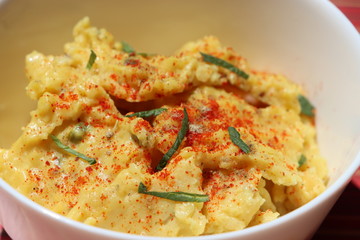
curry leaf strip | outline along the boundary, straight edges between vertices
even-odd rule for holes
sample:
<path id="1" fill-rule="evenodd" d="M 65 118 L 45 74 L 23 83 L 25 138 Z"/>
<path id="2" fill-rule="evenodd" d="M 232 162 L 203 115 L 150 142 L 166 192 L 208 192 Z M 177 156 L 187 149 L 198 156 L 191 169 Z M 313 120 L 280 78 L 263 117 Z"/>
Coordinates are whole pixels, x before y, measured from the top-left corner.
<path id="1" fill-rule="evenodd" d="M 86 67 L 89 71 L 92 67 L 97 57 L 96 53 L 92 50 L 91 51 L 88 62 L 86 66 Z"/>
<path id="2" fill-rule="evenodd" d="M 299 159 L 298 164 L 299 169 L 307 160 L 306 156 L 303 154 L 302 154 Z"/>
<path id="3" fill-rule="evenodd" d="M 184 139 L 189 127 L 188 118 L 188 114 L 186 110 L 186 108 L 184 108 L 183 113 L 184 111 L 184 116 L 182 120 L 182 123 L 181 128 L 178 134 L 174 143 L 167 153 L 165 153 L 163 157 L 160 161 L 156 168 L 157 171 L 161 171 L 166 165 L 169 159 L 170 159 L 180 146 L 182 141 Z"/>
<path id="4" fill-rule="evenodd" d="M 134 53 L 135 51 L 135 49 L 130 45 L 126 42 L 124 41 L 121 42 L 122 46 L 122 50 L 127 53 Z"/>
<path id="5" fill-rule="evenodd" d="M 248 79 L 249 77 L 249 75 L 232 64 L 224 60 L 211 55 L 200 52 L 200 53 L 202 56 L 204 61 L 210 63 L 214 64 L 227 69 L 235 73 L 239 76 L 245 78 L 243 79 Z"/>
<path id="6" fill-rule="evenodd" d="M 96 159 L 88 157 L 85 155 L 81 153 L 80 153 L 66 145 L 63 144 L 56 136 L 52 135 L 50 135 L 50 136 L 57 146 L 62 149 L 68 152 L 69 153 L 74 155 L 87 161 L 91 165 L 95 164 L 96 163 Z"/>
<path id="7" fill-rule="evenodd" d="M 300 104 L 301 108 L 301 113 L 308 116 L 313 117 L 314 115 L 314 107 L 307 98 L 302 95 L 298 95 L 298 100 Z"/>
<path id="8" fill-rule="evenodd" d="M 153 109 L 153 110 L 137 112 L 132 114 L 127 115 L 124 117 L 135 117 L 133 116 L 145 118 L 147 117 L 156 116 L 162 113 L 162 112 L 168 110 L 165 108 L 156 108 L 158 109 Z"/>
<path id="9" fill-rule="evenodd" d="M 184 192 L 178 191 L 180 192 L 164 192 L 148 191 L 146 186 L 141 182 L 140 183 L 138 189 L 138 193 L 140 193 L 154 196 L 158 197 L 175 201 L 188 202 L 205 202 L 209 201 L 209 196 L 207 195 L 201 194 L 197 194 Z"/>
<path id="10" fill-rule="evenodd" d="M 233 127 L 228 127 L 228 131 L 230 136 L 231 141 L 240 148 L 243 152 L 248 153 L 250 152 L 250 147 L 242 140 L 239 132 Z"/>

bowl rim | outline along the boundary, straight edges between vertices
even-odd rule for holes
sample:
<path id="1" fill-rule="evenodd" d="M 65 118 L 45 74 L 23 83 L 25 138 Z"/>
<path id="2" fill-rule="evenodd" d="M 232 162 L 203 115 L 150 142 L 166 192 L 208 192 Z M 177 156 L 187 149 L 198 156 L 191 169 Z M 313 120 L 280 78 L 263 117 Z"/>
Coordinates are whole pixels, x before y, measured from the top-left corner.
<path id="1" fill-rule="evenodd" d="M 299 216 L 303 213 L 315 208 L 326 201 L 328 199 L 340 193 L 351 180 L 351 178 L 360 166 L 360 149 L 354 159 L 348 167 L 339 178 L 334 181 L 331 185 L 326 188 L 324 192 L 306 204 L 298 208 L 279 218 L 269 222 L 240 230 L 229 232 L 210 235 L 185 237 L 161 237 L 163 239 L 180 239 L 187 240 L 191 239 L 198 240 L 218 240 L 250 235 L 257 232 L 265 231 Z M 115 239 L 123 239 L 136 240 L 140 238 L 143 240 L 153 240 L 161 238 L 159 237 L 149 236 L 144 236 L 119 232 L 98 227 L 88 225 L 84 223 L 73 220 L 50 210 L 31 200 L 10 186 L 7 182 L 0 178 L 0 188 L 4 190 L 12 197 L 18 201 L 24 208 L 32 209 L 36 212 L 58 221 L 67 227 L 74 228 L 79 231 L 83 231 L 101 236 L 114 238 Z M 331 2 L 327 0 L 320 0 L 309 4 L 321 4 L 320 8 L 324 8 L 332 13 L 334 18 L 346 25 L 352 27 L 352 34 L 360 39 L 359 34 L 355 28 L 340 10 Z M 0 0 L 0 6 L 7 1 L 5 0 Z M 4 228 L 4 224 L 6 228 L 6 223 L 2 223 Z"/>
<path id="2" fill-rule="evenodd" d="M 236 231 L 202 236 L 180 237 L 175 238 L 177 239 L 190 240 L 188 239 L 205 240 L 217 240 L 226 239 L 237 236 L 244 236 L 253 234 L 255 232 L 264 231 L 277 225 L 279 225 L 299 216 L 304 212 L 308 211 L 323 203 L 328 199 L 337 194 L 339 191 L 342 192 L 346 185 L 349 183 L 352 176 L 360 165 L 360 150 L 351 164 L 339 178 L 321 194 L 306 204 L 292 211 L 287 214 L 269 222 Z M 119 232 L 98 227 L 88 225 L 84 223 L 73 220 L 50 210 L 31 200 L 14 189 L 6 182 L 0 178 L 0 187 L 26 207 L 34 210 L 60 222 L 64 225 L 94 234 L 119 239 L 137 240 L 141 236 L 141 240 L 152 240 L 159 239 L 159 237 L 149 236 L 144 236 Z M 173 239 L 176 237 L 162 237 L 161 239 Z M 7 224 L 2 223 L 4 227 Z"/>

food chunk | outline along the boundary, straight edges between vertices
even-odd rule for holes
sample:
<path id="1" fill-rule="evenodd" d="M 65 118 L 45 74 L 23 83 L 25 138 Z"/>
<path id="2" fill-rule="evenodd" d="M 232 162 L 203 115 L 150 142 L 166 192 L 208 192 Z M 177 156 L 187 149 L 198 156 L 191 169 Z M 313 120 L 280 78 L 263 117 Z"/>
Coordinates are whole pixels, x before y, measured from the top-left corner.
<path id="1" fill-rule="evenodd" d="M 317 145 L 314 118 L 315 112 L 300 86 L 290 81 L 283 75 L 253 70 L 245 59 L 231 48 L 223 46 L 215 36 L 208 36 L 196 41 L 187 43 L 172 56 L 155 55 L 137 52 L 125 42 L 116 42 L 108 31 L 92 27 L 88 18 L 84 18 L 73 28 L 74 40 L 64 46 L 64 54 L 59 56 L 45 55 L 35 51 L 26 57 L 26 74 L 29 80 L 26 90 L 30 98 L 38 102 L 37 108 L 31 112 L 31 119 L 18 140 L 8 149 L 0 149 L 0 176 L 28 198 L 57 213 L 86 224 L 112 230 L 141 235 L 158 236 L 194 236 L 220 233 L 238 230 L 273 220 L 309 202 L 325 189 L 327 178 L 326 162 L 321 156 Z M 298 99 L 305 99 L 306 105 Z"/>

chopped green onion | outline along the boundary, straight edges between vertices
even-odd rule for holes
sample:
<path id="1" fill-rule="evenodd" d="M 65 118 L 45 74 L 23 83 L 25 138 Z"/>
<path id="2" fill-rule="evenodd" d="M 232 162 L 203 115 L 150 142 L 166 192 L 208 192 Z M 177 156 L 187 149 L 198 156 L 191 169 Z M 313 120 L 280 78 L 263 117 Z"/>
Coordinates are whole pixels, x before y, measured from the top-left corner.
<path id="1" fill-rule="evenodd" d="M 130 45 L 126 42 L 124 41 L 120 42 L 122 43 L 122 50 L 127 53 L 134 53 L 135 51 L 135 49 Z"/>
<path id="2" fill-rule="evenodd" d="M 185 107 L 183 111 L 184 113 L 184 118 L 182 119 L 182 123 L 181 128 L 174 143 L 167 153 L 165 153 L 163 157 L 160 161 L 156 168 L 157 171 L 159 171 L 163 169 L 166 165 L 169 160 L 177 150 L 180 146 L 183 140 L 184 139 L 189 127 L 188 119 L 188 115 Z"/>
<path id="3" fill-rule="evenodd" d="M 89 162 L 90 165 L 92 165 L 96 163 L 96 159 L 88 157 L 85 155 L 76 151 L 77 150 L 72 149 L 68 146 L 63 144 L 56 136 L 52 135 L 50 135 L 50 136 L 54 142 L 55 142 L 58 147 L 66 151 L 71 154 L 72 154 Z"/>
<path id="4" fill-rule="evenodd" d="M 300 158 L 298 162 L 298 167 L 300 168 L 307 160 L 306 156 L 303 154 L 300 156 Z"/>
<path id="5" fill-rule="evenodd" d="M 202 56 L 204 61 L 210 63 L 223 67 L 235 73 L 239 76 L 245 78 L 243 79 L 248 79 L 249 77 L 249 75 L 232 64 L 224 60 L 211 55 L 200 52 L 200 53 Z"/>
<path id="6" fill-rule="evenodd" d="M 147 117 L 156 116 L 162 113 L 162 112 L 168 110 L 165 108 L 158 108 L 156 109 L 145 111 L 138 112 L 124 116 L 127 117 L 135 117 L 133 116 L 145 118 Z"/>
<path id="7" fill-rule="evenodd" d="M 68 136 L 69 140 L 74 143 L 76 143 L 80 142 L 83 138 L 85 134 L 88 129 L 88 126 L 84 126 L 86 125 L 82 122 L 78 124 L 77 124 L 70 132 Z"/>
<path id="8" fill-rule="evenodd" d="M 154 196 L 158 197 L 175 201 L 188 202 L 205 202 L 209 201 L 209 197 L 208 195 L 200 194 L 196 194 L 184 192 L 164 192 L 148 191 L 146 186 L 141 182 L 140 183 L 138 189 L 138 193 L 140 193 Z"/>
<path id="9" fill-rule="evenodd" d="M 314 107 L 307 98 L 302 95 L 298 95 L 298 100 L 300 104 L 301 108 L 301 113 L 308 116 L 313 117 L 314 115 Z"/>
<path id="10" fill-rule="evenodd" d="M 240 148 L 243 152 L 248 153 L 250 152 L 250 147 L 242 140 L 239 132 L 233 127 L 228 127 L 228 131 L 230 136 L 231 141 Z"/>
<path id="11" fill-rule="evenodd" d="M 86 67 L 89 71 L 91 69 L 97 57 L 96 53 L 92 50 L 91 51 L 88 62 Z"/>

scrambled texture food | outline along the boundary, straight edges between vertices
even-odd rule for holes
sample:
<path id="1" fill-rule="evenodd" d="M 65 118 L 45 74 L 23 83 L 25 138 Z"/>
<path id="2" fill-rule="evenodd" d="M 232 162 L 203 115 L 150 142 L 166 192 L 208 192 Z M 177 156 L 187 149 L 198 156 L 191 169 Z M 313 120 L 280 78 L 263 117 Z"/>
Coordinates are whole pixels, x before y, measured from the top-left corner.
<path id="1" fill-rule="evenodd" d="M 313 111 L 303 94 L 301 87 L 280 75 L 255 71 L 249 67 L 248 63 L 231 48 L 222 46 L 217 38 L 210 36 L 197 41 L 188 43 L 172 56 L 166 56 L 138 53 L 124 42 L 115 42 L 112 35 L 105 30 L 91 27 L 87 17 L 74 27 L 74 41 L 65 45 L 65 54 L 60 56 L 46 56 L 38 52 L 30 53 L 26 59 L 26 72 L 29 82 L 27 93 L 33 99 L 38 101 L 37 109 L 31 113 L 31 121 L 24 129 L 22 136 L 8 149 L 0 150 L 0 176 L 28 198 L 57 213 L 87 224 L 118 231 L 136 234 L 162 236 L 183 236 L 211 234 L 237 230 L 270 221 L 303 205 L 321 193 L 325 188 L 327 169 L 324 159 L 320 156 L 315 138 Z"/>

